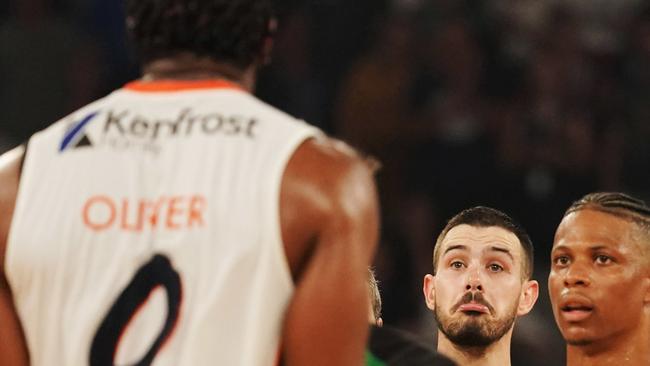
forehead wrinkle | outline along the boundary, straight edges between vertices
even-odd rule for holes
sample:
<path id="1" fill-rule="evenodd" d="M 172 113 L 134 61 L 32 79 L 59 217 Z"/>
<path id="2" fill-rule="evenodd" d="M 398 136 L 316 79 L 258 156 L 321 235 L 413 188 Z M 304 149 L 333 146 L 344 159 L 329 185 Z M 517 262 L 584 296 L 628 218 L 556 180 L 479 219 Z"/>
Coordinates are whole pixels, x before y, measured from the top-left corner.
<path id="1" fill-rule="evenodd" d="M 471 251 L 470 247 L 477 247 L 477 245 L 471 245 L 474 244 L 478 244 L 484 246 L 479 250 L 483 253 L 493 252 L 502 253 L 510 257 L 514 262 L 515 256 L 519 257 L 519 253 L 513 252 L 513 248 L 511 248 L 511 244 L 507 241 L 495 240 L 476 240 L 475 238 L 468 240 L 462 240 L 462 238 L 454 238 L 442 252 L 442 255 L 444 255 L 451 251 L 456 250 L 460 250 L 464 251 L 469 252 Z M 461 244 L 453 244 L 459 241 L 465 243 L 469 241 L 475 242 L 469 245 Z"/>
<path id="2" fill-rule="evenodd" d="M 605 228 L 598 227 L 591 229 L 580 227 L 580 225 L 571 225 L 574 227 L 566 227 L 559 231 L 557 236 L 554 241 L 553 250 L 560 249 L 567 249 L 565 250 L 584 248 L 589 250 L 606 249 L 615 250 L 621 252 L 627 252 L 631 250 L 635 247 L 642 251 L 644 240 L 638 235 L 639 231 L 633 226 L 628 230 L 618 233 L 613 229 L 605 227 Z"/>
<path id="3" fill-rule="evenodd" d="M 495 246 L 491 246 L 491 247 L 484 249 L 484 251 L 486 250 L 492 252 L 504 253 L 505 254 L 510 257 L 513 261 L 515 260 L 514 256 L 510 251 L 509 249 Z"/>
<path id="4" fill-rule="evenodd" d="M 465 246 L 467 251 L 471 251 L 474 248 L 482 248 L 486 246 L 496 246 L 508 248 L 511 254 L 516 258 L 523 259 L 524 251 L 523 246 L 516 235 L 508 230 L 498 226 L 475 226 L 467 224 L 461 224 L 451 228 L 445 235 L 440 243 L 434 251 L 434 268 L 437 268 L 437 261 L 445 255 L 452 246 L 462 245 Z M 522 259 L 521 263 L 524 272 L 527 264 Z"/>
<path id="5" fill-rule="evenodd" d="M 555 242 L 557 242 L 560 236 L 565 241 L 573 242 L 578 241 L 610 243 L 614 244 L 621 242 L 628 241 L 634 237 L 639 226 L 635 223 L 626 219 L 603 212 L 595 210 L 581 210 L 566 215 L 562 220 L 556 234 Z"/>
<path id="6" fill-rule="evenodd" d="M 448 247 L 447 247 L 443 253 L 443 255 L 450 251 L 455 250 L 462 250 L 467 251 L 469 250 L 467 246 L 463 245 L 452 245 Z"/>
<path id="7" fill-rule="evenodd" d="M 505 246 L 508 251 L 512 251 L 518 245 L 518 240 L 515 235 L 516 242 L 513 243 L 509 238 L 493 233 L 482 233 L 477 235 L 467 234 L 463 234 L 459 235 L 455 233 L 451 233 L 452 235 L 448 234 L 443 243 L 449 247 L 462 245 L 469 249 L 465 242 L 471 245 L 475 244 L 488 245 L 496 247 L 495 244 L 499 244 Z"/>

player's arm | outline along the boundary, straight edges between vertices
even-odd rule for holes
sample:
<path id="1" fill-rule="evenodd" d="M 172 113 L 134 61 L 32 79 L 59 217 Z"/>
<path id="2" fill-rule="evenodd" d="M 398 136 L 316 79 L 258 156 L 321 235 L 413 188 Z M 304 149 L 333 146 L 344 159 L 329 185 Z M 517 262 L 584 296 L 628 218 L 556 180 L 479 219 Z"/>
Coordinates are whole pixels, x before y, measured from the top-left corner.
<path id="1" fill-rule="evenodd" d="M 310 140 L 300 147 L 289 163 L 283 179 L 281 198 L 281 211 L 283 238 L 288 259 L 297 286 L 286 316 L 283 338 L 283 360 L 287 366 L 301 365 L 356 366 L 362 365 L 368 330 L 367 314 L 369 303 L 366 280 L 368 267 L 373 257 L 378 235 L 378 206 L 373 174 L 368 164 L 342 143 Z"/>
<path id="2" fill-rule="evenodd" d="M 24 148 L 20 147 L 0 156 L 0 365 L 28 365 L 28 354 L 19 320 L 14 305 L 10 289 L 5 274 L 5 258 L 8 233 L 15 204 Z"/>

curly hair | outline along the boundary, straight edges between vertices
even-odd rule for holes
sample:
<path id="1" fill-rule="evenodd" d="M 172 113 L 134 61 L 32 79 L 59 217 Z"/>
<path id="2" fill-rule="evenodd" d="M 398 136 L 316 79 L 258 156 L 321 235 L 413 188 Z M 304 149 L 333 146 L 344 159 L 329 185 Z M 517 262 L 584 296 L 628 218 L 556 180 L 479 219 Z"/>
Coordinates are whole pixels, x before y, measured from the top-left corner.
<path id="1" fill-rule="evenodd" d="M 185 51 L 201 57 L 209 57 L 216 61 L 229 63 L 242 69 L 246 68 L 260 58 L 265 39 L 271 35 L 270 22 L 273 16 L 272 8 L 270 0 L 126 0 L 126 27 L 144 64 L 163 57 L 168 57 Z"/>

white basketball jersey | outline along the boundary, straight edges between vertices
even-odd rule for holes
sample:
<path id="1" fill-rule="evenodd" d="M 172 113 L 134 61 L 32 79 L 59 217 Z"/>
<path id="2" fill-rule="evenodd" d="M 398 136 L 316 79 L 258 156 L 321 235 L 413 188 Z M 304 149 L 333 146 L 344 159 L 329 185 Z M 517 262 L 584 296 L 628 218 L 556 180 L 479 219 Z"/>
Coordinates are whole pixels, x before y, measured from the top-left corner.
<path id="1" fill-rule="evenodd" d="M 286 164 L 299 145 L 320 131 L 265 104 L 231 84 L 221 81 L 148 83 L 135 82 L 83 108 L 32 137 L 28 145 L 7 251 L 6 271 L 27 341 L 32 365 L 111 365 L 115 364 L 162 365 L 276 365 L 283 317 L 294 288 L 282 244 L 279 216 L 280 184 Z"/>

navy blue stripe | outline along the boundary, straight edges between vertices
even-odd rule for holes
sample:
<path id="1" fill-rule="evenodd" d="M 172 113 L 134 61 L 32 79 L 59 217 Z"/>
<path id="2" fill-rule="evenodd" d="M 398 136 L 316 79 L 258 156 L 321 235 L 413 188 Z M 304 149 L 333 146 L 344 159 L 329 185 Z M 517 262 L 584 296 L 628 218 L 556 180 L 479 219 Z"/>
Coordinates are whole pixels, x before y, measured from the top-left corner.
<path id="1" fill-rule="evenodd" d="M 94 112 L 86 117 L 75 126 L 65 135 L 60 147 L 59 152 L 61 152 L 65 150 L 77 134 L 100 112 Z"/>

